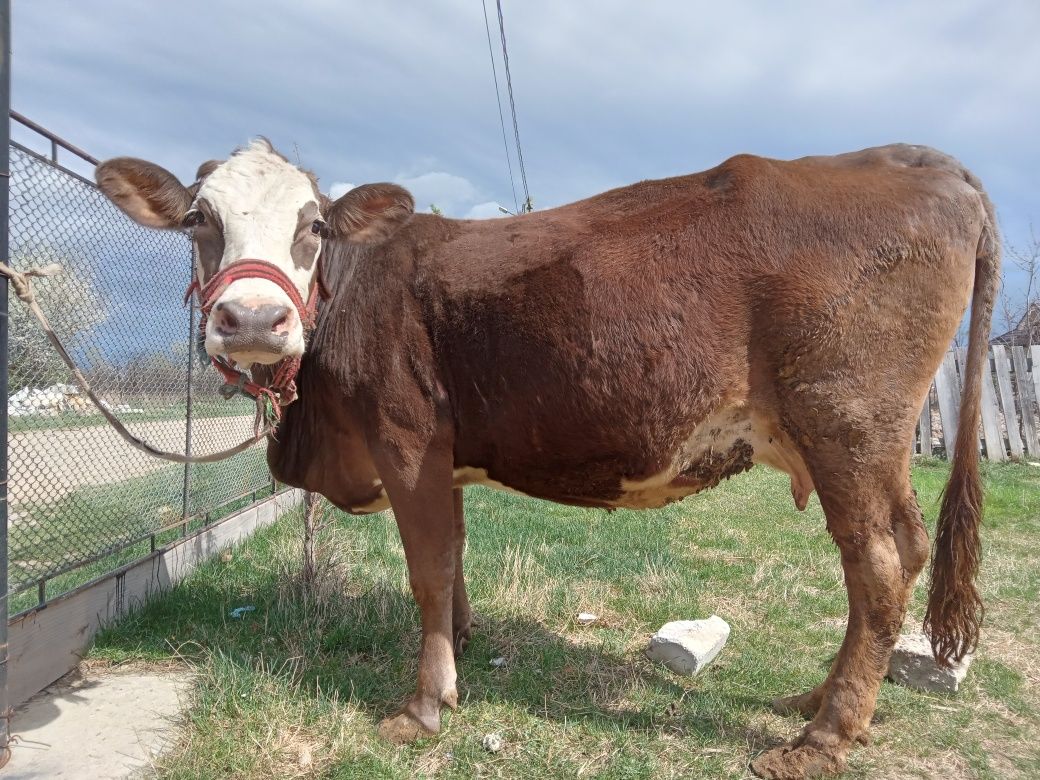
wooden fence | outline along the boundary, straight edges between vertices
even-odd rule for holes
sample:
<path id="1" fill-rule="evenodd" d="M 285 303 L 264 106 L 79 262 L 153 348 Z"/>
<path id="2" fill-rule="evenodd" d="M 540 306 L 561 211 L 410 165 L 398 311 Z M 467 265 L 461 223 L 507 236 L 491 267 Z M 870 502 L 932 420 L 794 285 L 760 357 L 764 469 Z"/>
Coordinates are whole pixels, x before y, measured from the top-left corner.
<path id="1" fill-rule="evenodd" d="M 1005 461 L 1010 458 L 1040 461 L 1040 418 L 1037 400 L 1040 396 L 1040 345 L 1007 347 L 993 344 L 990 349 L 990 370 L 984 377 L 982 392 L 982 422 L 980 434 L 980 447 L 984 457 L 996 461 Z M 953 451 L 957 430 L 965 349 L 955 349 L 947 353 L 937 373 L 930 392 L 922 410 L 912 451 L 924 455 L 945 456 Z"/>

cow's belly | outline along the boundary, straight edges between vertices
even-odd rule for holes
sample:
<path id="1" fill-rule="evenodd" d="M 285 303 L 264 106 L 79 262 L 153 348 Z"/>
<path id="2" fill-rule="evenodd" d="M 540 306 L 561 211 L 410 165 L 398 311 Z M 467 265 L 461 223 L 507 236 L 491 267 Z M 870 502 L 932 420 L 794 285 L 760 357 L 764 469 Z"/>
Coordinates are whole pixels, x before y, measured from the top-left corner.
<path id="1" fill-rule="evenodd" d="M 802 458 L 787 436 L 775 423 L 745 407 L 722 409 L 700 423 L 670 460 L 670 465 L 660 472 L 643 479 L 625 479 L 621 481 L 622 494 L 609 503 L 615 506 L 629 508 L 657 508 L 717 485 L 723 480 L 749 469 L 755 463 L 767 465 L 788 474 L 792 481 L 792 494 L 799 509 L 804 509 L 813 490 L 813 483 Z"/>
<path id="2" fill-rule="evenodd" d="M 463 487 L 469 485 L 482 485 L 506 492 L 522 495 L 527 495 L 504 484 L 488 477 L 487 471 L 481 468 L 463 467 L 454 469 L 453 482 L 453 487 Z M 379 491 L 378 496 L 372 501 L 363 505 L 351 506 L 348 511 L 358 514 L 367 514 L 381 511 L 391 508 L 388 497 L 380 482 L 377 481 L 372 488 Z"/>
<path id="3" fill-rule="evenodd" d="M 586 496 L 579 501 L 573 496 L 539 495 L 540 498 L 608 507 L 641 509 L 658 508 L 719 484 L 723 480 L 749 469 L 754 464 L 764 464 L 786 473 L 791 477 L 792 496 L 799 509 L 804 509 L 814 488 L 810 475 L 800 455 L 789 439 L 775 423 L 745 407 L 726 408 L 703 420 L 686 438 L 678 451 L 669 458 L 669 467 L 642 480 L 619 477 L 619 490 L 609 497 Z M 481 485 L 508 492 L 525 495 L 523 491 L 490 477 L 485 469 L 466 466 L 454 469 L 454 486 Z M 351 507 L 351 511 L 359 513 L 377 512 L 390 507 L 385 491 L 380 489 L 378 498 L 363 506 Z M 580 472 L 580 463 L 574 466 Z"/>

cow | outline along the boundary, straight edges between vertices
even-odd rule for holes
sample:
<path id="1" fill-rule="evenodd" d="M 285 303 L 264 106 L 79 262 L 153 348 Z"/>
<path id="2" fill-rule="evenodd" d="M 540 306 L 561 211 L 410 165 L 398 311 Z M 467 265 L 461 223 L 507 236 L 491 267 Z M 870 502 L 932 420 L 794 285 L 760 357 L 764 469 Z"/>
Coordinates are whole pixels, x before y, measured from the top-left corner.
<path id="1" fill-rule="evenodd" d="M 561 503 L 609 509 L 662 507 L 761 463 L 787 473 L 799 509 L 817 492 L 844 570 L 850 612 L 844 641 L 825 680 L 811 691 L 772 703 L 810 720 L 794 741 L 758 755 L 751 768 L 763 778 L 800 778 L 841 772 L 852 745 L 866 738 L 877 695 L 917 577 L 929 558 L 929 542 L 908 473 L 915 422 L 933 377 L 970 301 L 972 306 L 959 433 L 938 521 L 925 625 L 940 663 L 961 658 L 977 645 L 982 606 L 976 586 L 982 496 L 977 435 L 982 377 L 999 267 L 999 242 L 993 208 L 978 179 L 952 157 L 923 146 L 899 145 L 786 161 L 741 154 L 706 172 L 628 185 L 563 207 L 481 222 L 414 213 L 413 198 L 397 184 L 365 184 L 333 200 L 320 193 L 315 180 L 260 138 L 221 161 L 205 163 L 189 187 L 156 164 L 129 158 L 109 159 L 95 171 L 101 191 L 142 226 L 191 232 L 206 314 L 204 347 L 227 370 L 250 370 L 251 382 L 285 407 L 266 453 L 276 479 L 321 494 L 347 513 L 394 512 L 423 626 L 417 687 L 402 709 L 379 724 L 381 736 L 400 743 L 439 732 L 441 707 L 457 707 L 455 659 L 470 638 L 472 618 L 463 575 L 463 486 L 481 484 Z M 270 390 L 281 366 L 292 364 L 295 379 Z"/>

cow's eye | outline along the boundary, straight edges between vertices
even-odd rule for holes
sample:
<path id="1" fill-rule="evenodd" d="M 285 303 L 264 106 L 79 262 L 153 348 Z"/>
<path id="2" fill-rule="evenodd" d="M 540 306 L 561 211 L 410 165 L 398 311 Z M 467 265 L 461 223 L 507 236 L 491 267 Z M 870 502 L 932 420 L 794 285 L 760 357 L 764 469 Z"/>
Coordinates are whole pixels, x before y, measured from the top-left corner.
<path id="1" fill-rule="evenodd" d="M 311 230 L 312 233 L 326 239 L 330 237 L 331 231 L 327 223 L 324 220 L 318 219 L 312 223 Z"/>
<path id="2" fill-rule="evenodd" d="M 182 221 L 182 226 L 186 228 L 194 227 L 204 223 L 205 219 L 204 215 L 199 209 L 194 209 L 187 212 Z"/>

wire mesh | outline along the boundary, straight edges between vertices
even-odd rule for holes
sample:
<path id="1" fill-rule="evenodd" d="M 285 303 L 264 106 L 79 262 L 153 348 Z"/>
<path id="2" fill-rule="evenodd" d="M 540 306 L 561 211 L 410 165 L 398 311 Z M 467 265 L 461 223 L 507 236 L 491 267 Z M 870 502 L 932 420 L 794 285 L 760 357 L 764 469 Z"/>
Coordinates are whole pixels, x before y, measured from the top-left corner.
<path id="1" fill-rule="evenodd" d="M 98 394 L 135 434 L 164 449 L 183 452 L 190 439 L 192 453 L 210 452 L 240 442 L 252 432 L 253 404 L 245 399 L 225 400 L 218 395 L 219 374 L 199 362 L 191 336 L 192 314 L 181 302 L 191 276 L 192 252 L 189 238 L 178 231 L 155 231 L 138 226 L 115 208 L 90 182 L 16 143 L 11 143 L 10 219 L 10 265 L 18 269 L 58 262 L 65 268 L 61 275 L 32 282 L 42 308 Z M 182 467 L 154 459 L 128 446 L 107 424 L 76 386 L 32 316 L 15 298 L 10 304 L 9 391 L 9 593 L 18 592 L 122 550 L 187 517 L 202 515 L 229 500 L 271 484 L 262 449 L 258 445 L 225 462 Z"/>

